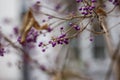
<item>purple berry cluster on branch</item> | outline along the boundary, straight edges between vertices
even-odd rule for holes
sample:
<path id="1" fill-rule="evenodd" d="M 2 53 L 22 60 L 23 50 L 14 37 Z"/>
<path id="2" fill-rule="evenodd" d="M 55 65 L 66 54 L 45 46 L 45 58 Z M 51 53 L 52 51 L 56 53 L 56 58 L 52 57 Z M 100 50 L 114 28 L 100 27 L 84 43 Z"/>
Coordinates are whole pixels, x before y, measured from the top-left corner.
<path id="1" fill-rule="evenodd" d="M 0 56 L 4 56 L 5 50 L 3 47 L 0 47 Z"/>
<path id="2" fill-rule="evenodd" d="M 4 56 L 4 53 L 6 53 L 5 49 L 0 41 L 0 55 L 0 56 Z M 0 39 L 1 41 L 2 36 L 0 34 Z"/>
<path id="3" fill-rule="evenodd" d="M 92 14 L 94 9 L 95 9 L 96 6 L 95 5 L 97 1 L 96 0 L 92 0 L 87 2 L 86 0 L 76 0 L 76 2 L 80 4 L 81 5 L 82 5 L 79 9 L 80 13 L 83 15 L 91 15 Z"/>
<path id="4" fill-rule="evenodd" d="M 113 3 L 112 4 L 116 6 L 120 4 L 120 1 L 118 0 L 110 0 L 108 1 Z"/>
<path id="5" fill-rule="evenodd" d="M 18 40 L 23 46 L 23 44 L 36 43 L 37 38 L 40 34 L 43 31 L 41 30 L 46 30 L 46 32 L 42 34 L 44 34 L 52 32 L 54 32 L 57 26 L 60 29 L 58 30 L 57 28 L 57 32 L 58 31 L 62 33 L 58 36 L 56 37 L 51 36 L 53 37 L 46 43 L 40 41 L 38 45 L 41 49 L 42 47 L 42 51 L 45 52 L 47 48 L 47 45 L 52 45 L 50 46 L 55 47 L 57 45 L 62 45 L 67 44 L 71 41 L 69 40 L 78 36 L 77 35 L 81 34 L 80 33 L 86 29 L 89 24 L 89 22 L 88 23 L 87 25 L 83 23 L 84 20 L 89 19 L 88 21 L 93 22 L 92 21 L 93 19 L 101 15 L 106 17 L 107 13 L 101 6 L 98 6 L 98 1 L 96 0 L 76 0 L 76 2 L 79 6 L 78 11 L 78 13 L 73 11 L 66 15 L 63 11 L 63 14 L 67 16 L 66 17 L 62 17 L 51 15 L 48 13 L 42 12 L 44 11 L 39 11 L 42 6 L 40 3 L 41 2 L 37 2 L 32 9 L 30 7 L 29 15 L 31 19 L 33 18 L 34 22 L 33 20 L 32 26 L 34 26 L 34 30 L 33 28 L 28 32 L 24 32 L 28 34 L 27 35 L 25 38 L 23 37 L 25 41 L 24 43 L 21 43 L 21 39 L 20 36 Z M 33 13 L 37 10 L 37 13 L 42 14 L 45 16 L 47 16 L 47 19 L 42 19 L 42 23 L 47 23 L 48 25 L 43 27 L 37 23 L 37 22 L 32 14 Z M 61 9 L 62 5 L 63 4 L 59 4 L 53 9 L 51 9 L 47 7 L 46 8 L 54 11 L 59 14 L 59 9 Z M 58 20 L 61 21 L 60 24 L 54 27 L 55 26 L 50 26 L 55 23 L 54 21 L 52 24 L 48 22 L 54 19 L 58 19 L 55 21 L 58 22 Z M 115 5 L 113 6 L 118 5 L 119 1 L 117 0 L 108 0 L 108 1 L 113 3 Z M 65 23 L 65 22 L 69 23 L 66 25 L 67 27 L 66 29 L 64 25 L 63 27 L 58 26 Z M 68 36 L 70 32 L 74 31 L 72 30 L 75 30 L 75 34 L 74 32 L 71 36 Z M 93 41 L 93 36 L 88 40 Z M 98 33 L 96 32 L 91 30 L 87 30 L 91 32 Z M 51 27 L 48 27 L 49 26 Z M 102 35 L 102 32 L 101 33 Z"/>
<path id="6" fill-rule="evenodd" d="M 29 44 L 38 42 L 37 41 L 37 37 L 39 36 L 39 32 L 33 28 L 31 28 L 31 29 L 28 33 L 26 39 L 24 43 L 21 43 L 21 36 L 17 38 L 19 39 L 17 41 L 21 44 L 23 45 L 21 46 L 25 46 L 32 47 L 27 45 Z"/>

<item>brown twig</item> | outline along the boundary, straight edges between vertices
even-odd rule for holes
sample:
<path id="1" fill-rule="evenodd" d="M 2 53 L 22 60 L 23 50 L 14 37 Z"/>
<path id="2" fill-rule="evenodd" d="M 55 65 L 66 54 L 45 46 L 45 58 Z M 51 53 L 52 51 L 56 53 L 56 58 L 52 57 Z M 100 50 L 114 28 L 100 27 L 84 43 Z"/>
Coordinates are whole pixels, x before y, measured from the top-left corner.
<path id="1" fill-rule="evenodd" d="M 110 78 L 111 72 L 112 74 L 113 67 L 117 59 L 117 55 L 118 56 L 120 55 L 118 54 L 120 49 L 120 39 L 116 49 L 113 54 L 111 64 L 110 62 L 109 68 L 106 74 L 105 79 L 105 80 L 109 80 Z"/>
<path id="2" fill-rule="evenodd" d="M 105 17 L 104 16 L 100 16 L 99 19 L 100 24 L 102 28 L 105 33 L 104 36 L 106 40 L 107 45 L 109 52 L 110 57 L 112 57 L 113 52 L 114 50 L 113 49 L 113 45 L 111 40 L 109 31 L 108 30 L 106 25 L 105 24 L 105 20 L 104 19 Z"/>

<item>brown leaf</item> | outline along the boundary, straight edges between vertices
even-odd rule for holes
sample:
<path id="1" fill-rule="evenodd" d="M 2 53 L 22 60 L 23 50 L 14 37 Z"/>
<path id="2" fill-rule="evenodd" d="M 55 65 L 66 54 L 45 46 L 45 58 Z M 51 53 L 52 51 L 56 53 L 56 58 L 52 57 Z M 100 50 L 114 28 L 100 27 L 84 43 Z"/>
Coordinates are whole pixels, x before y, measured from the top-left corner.
<path id="1" fill-rule="evenodd" d="M 47 30 L 48 28 L 48 24 L 46 23 L 42 25 L 41 26 L 41 30 Z"/>
<path id="2" fill-rule="evenodd" d="M 89 78 L 86 77 L 78 72 L 66 70 L 65 70 L 61 73 L 63 73 L 63 77 L 68 78 L 75 78 L 84 79 L 88 80 Z"/>
<path id="3" fill-rule="evenodd" d="M 33 27 L 38 30 L 47 30 L 48 28 L 48 24 L 47 23 L 42 25 L 41 27 L 39 24 L 35 19 L 32 13 L 32 12 L 31 8 L 25 15 L 23 23 L 23 26 L 21 30 L 21 43 L 24 43 L 26 39 L 28 33 L 32 27 Z"/>
<path id="4" fill-rule="evenodd" d="M 33 25 L 34 28 L 38 30 L 41 30 L 41 26 L 39 25 L 37 21 L 35 21 Z"/>
<path id="5" fill-rule="evenodd" d="M 62 76 L 60 72 L 59 72 L 55 74 L 55 77 L 54 75 L 52 80 L 62 80 Z"/>
<path id="6" fill-rule="evenodd" d="M 107 16 L 107 14 L 103 8 L 100 7 L 95 10 L 98 15 L 103 16 Z"/>
<path id="7" fill-rule="evenodd" d="M 34 19 L 34 22 L 33 27 L 38 30 L 47 30 L 48 28 L 48 24 L 46 23 L 42 25 L 38 25 L 40 24 Z"/>
<path id="8" fill-rule="evenodd" d="M 21 37 L 21 43 L 24 43 L 26 39 L 28 33 L 32 27 L 33 23 L 34 25 L 34 20 L 35 19 L 31 18 L 29 23 L 28 23 L 24 29 L 24 30 Z"/>
<path id="9" fill-rule="evenodd" d="M 33 18 L 32 13 L 30 10 L 25 14 L 23 21 L 22 27 L 20 31 L 22 34 L 24 31 L 24 30 L 27 26 L 31 18 L 32 16 Z"/>
<path id="10" fill-rule="evenodd" d="M 26 14 L 25 13 L 23 24 L 21 31 L 21 41 L 19 42 L 24 43 L 26 39 L 28 33 L 32 27 L 35 21 L 34 17 L 33 16 L 31 8 Z"/>

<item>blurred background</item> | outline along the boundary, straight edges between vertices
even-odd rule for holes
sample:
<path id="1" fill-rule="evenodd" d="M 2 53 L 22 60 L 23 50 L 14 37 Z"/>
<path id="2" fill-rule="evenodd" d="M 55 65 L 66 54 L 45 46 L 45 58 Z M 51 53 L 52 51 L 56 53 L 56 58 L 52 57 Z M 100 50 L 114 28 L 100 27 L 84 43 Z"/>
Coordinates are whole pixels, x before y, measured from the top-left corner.
<path id="1" fill-rule="evenodd" d="M 20 56 L 15 53 L 19 53 L 18 51 L 8 46 L 7 48 L 11 50 L 7 52 L 4 57 L 0 57 L 0 80 L 52 80 L 51 75 L 50 75 L 40 68 L 44 69 L 44 67 L 50 71 L 55 69 L 55 70 L 60 68 L 61 70 L 61 65 L 65 63 L 66 69 L 75 71 L 75 73 L 79 74 L 84 76 L 87 75 L 87 77 L 93 80 L 104 80 L 104 79 L 109 68 L 110 62 L 109 54 L 107 49 L 106 44 L 104 37 L 105 36 L 99 35 L 94 37 L 93 41 L 90 41 L 89 38 L 91 34 L 90 32 L 86 31 L 85 31 L 79 36 L 81 37 L 73 39 L 69 45 L 65 46 L 58 46 L 54 48 L 49 48 L 47 52 L 43 53 L 41 52 L 39 48 L 32 49 L 30 50 L 26 49 L 30 54 L 31 57 L 38 63 L 39 63 L 39 67 L 36 67 L 34 64 L 30 63 L 23 63 L 22 65 L 22 69 L 18 68 L 19 62 L 23 60 L 21 56 Z M 37 0 L 0 0 L 0 28 L 2 32 L 3 33 L 7 36 L 14 42 L 17 40 L 15 36 L 11 35 L 12 31 L 13 33 L 13 28 L 17 27 L 20 28 L 21 26 L 23 17 L 26 12 L 29 8 L 29 7 L 34 5 L 35 4 Z M 77 11 L 79 4 L 78 6 L 75 0 L 57 0 L 59 1 L 53 0 L 42 0 L 39 2 L 49 8 L 45 8 L 44 6 L 41 10 L 45 12 L 54 15 L 59 15 L 54 12 L 48 9 L 57 6 L 57 7 L 59 6 L 55 4 L 61 4 L 63 5 L 61 9 L 61 10 L 65 10 L 63 9 L 66 8 L 67 12 Z M 118 26 L 114 28 L 110 31 L 112 39 L 114 46 L 113 44 L 114 49 L 117 45 L 119 41 L 120 27 L 120 25 L 116 25 Z M 108 16 L 107 19 L 107 24 L 110 28 L 116 24 L 120 22 L 120 16 Z M 40 36 L 39 40 L 49 40 L 51 35 L 54 34 L 59 34 L 57 30 L 55 33 L 49 34 L 47 38 L 45 38 L 42 36 Z M 36 13 L 36 18 L 39 23 L 41 23 L 43 19 L 45 19 L 43 15 L 37 15 Z M 116 9 L 111 15 L 119 15 L 118 11 L 120 9 Z M 112 3 L 106 2 L 107 5 L 112 5 L 109 8 L 113 7 Z M 114 80 L 114 75 L 112 74 L 111 80 Z M 98 26 L 97 23 L 93 23 L 95 24 L 91 26 Z M 66 60 L 66 55 L 68 52 L 69 54 Z M 95 29 L 93 30 L 99 31 L 99 29 Z M 65 16 L 62 14 L 58 16 Z M 73 78 L 69 78 L 71 79 L 76 80 Z M 65 25 L 67 24 L 62 24 Z M 57 61 L 58 58 L 58 63 Z"/>

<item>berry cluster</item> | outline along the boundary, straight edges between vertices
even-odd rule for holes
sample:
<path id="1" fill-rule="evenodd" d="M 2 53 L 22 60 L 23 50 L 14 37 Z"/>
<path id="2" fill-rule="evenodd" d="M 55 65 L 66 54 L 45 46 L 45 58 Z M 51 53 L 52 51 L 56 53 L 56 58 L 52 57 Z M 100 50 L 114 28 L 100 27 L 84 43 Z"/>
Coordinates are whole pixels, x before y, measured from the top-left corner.
<path id="1" fill-rule="evenodd" d="M 37 40 L 38 35 L 39 37 L 39 33 L 36 29 L 32 28 L 31 29 L 27 35 L 26 40 L 24 43 L 21 43 L 21 37 L 18 38 L 18 42 L 21 44 L 25 46 L 27 44 L 31 43 L 35 43 Z"/>
<path id="2" fill-rule="evenodd" d="M 4 56 L 5 50 L 3 47 L 0 47 L 0 56 Z"/>
<path id="3" fill-rule="evenodd" d="M 69 26 L 71 27 L 78 31 L 79 29 L 80 31 L 80 26 L 78 24 L 72 23 L 70 21 Z"/>
<path id="4" fill-rule="evenodd" d="M 3 46 L 1 40 L 2 42 L 2 35 L 0 33 L 0 56 L 4 56 L 5 50 Z"/>
<path id="5" fill-rule="evenodd" d="M 49 42 L 48 40 L 48 44 L 44 44 L 43 42 L 40 42 L 38 46 L 44 49 L 41 50 L 43 51 L 44 53 L 47 48 L 44 48 L 48 45 L 52 45 L 50 46 L 55 47 L 57 45 L 61 45 L 68 44 L 69 43 L 69 39 L 67 38 L 66 34 L 63 34 L 58 37 L 54 38 L 52 36 L 52 38 Z"/>
<path id="6" fill-rule="evenodd" d="M 120 3 L 120 1 L 118 0 L 109 0 L 110 3 L 111 1 L 113 5 L 119 5 Z"/>
<path id="7" fill-rule="evenodd" d="M 19 34 L 19 30 L 18 27 L 14 27 L 13 30 L 14 34 L 17 36 Z"/>
<path id="8" fill-rule="evenodd" d="M 83 3 L 84 5 L 79 8 L 80 13 L 83 15 L 87 15 L 92 14 L 94 7 L 95 9 L 95 3 L 98 1 L 94 0 L 89 1 L 91 2 L 86 2 L 84 0 L 76 0 L 76 2 L 82 4 Z M 85 5 L 84 3 L 84 1 L 86 3 Z"/>
<path id="9" fill-rule="evenodd" d="M 64 27 L 61 27 L 57 26 L 61 29 L 59 30 L 61 33 L 61 35 L 57 37 L 51 37 L 53 38 L 46 43 L 42 42 L 39 42 L 38 46 L 43 49 L 41 50 L 44 52 L 45 52 L 47 48 L 47 45 L 52 45 L 50 46 L 55 47 L 57 45 L 61 45 L 68 44 L 70 39 L 77 36 L 77 35 L 87 27 L 84 26 L 88 26 L 89 22 L 87 25 L 80 24 L 81 21 L 81 24 L 84 19 L 85 21 L 85 17 L 86 17 L 90 18 L 91 16 L 94 17 L 94 14 L 98 13 L 96 14 L 98 14 L 102 12 L 103 14 L 104 12 L 105 11 L 99 8 L 98 7 L 97 0 L 76 0 L 77 4 L 79 4 L 79 11 L 80 13 L 73 12 L 65 18 L 63 18 L 52 15 L 49 14 L 41 11 L 41 13 L 49 17 L 46 19 L 42 19 L 43 24 L 44 23 L 48 23 L 49 21 L 50 20 L 54 18 L 56 19 L 63 20 L 64 20 L 65 23 L 65 20 L 69 21 L 67 30 L 64 30 Z M 26 43 L 31 43 L 31 42 L 34 43 L 36 42 L 37 38 L 39 35 L 38 36 L 38 31 L 33 28 L 32 28 L 27 35 L 25 42 L 25 43 L 20 43 L 25 46 Z M 33 10 L 34 9 L 37 11 L 39 11 L 39 7 L 43 7 L 39 5 L 41 4 L 40 3 L 39 1 L 33 6 Z M 47 26 L 45 29 L 42 30 L 46 30 L 48 32 L 54 31 L 55 28 L 52 26 L 51 25 L 52 25 L 53 24 L 49 25 L 51 28 Z M 54 11 L 58 11 L 62 6 L 60 3 L 56 5 L 54 9 Z M 113 3 L 114 5 L 118 5 L 119 3 L 119 1 L 117 0 L 108 0 L 108 1 Z M 73 34 L 72 35 L 68 37 L 69 33 L 71 32 L 73 31 Z M 93 36 L 88 40 L 93 41 Z M 20 42 L 22 40 L 20 40 L 21 38 L 19 37 L 18 41 Z M 75 30 L 75 34 L 74 31 L 72 30 Z M 42 31 L 39 32 L 43 33 Z M 16 33 L 16 28 L 15 31 Z M 106 13 L 105 14 L 106 16 Z"/>
<path id="10" fill-rule="evenodd" d="M 66 34 L 63 34 L 59 36 L 59 37 L 51 39 L 53 40 L 48 42 L 53 46 L 51 47 L 55 47 L 57 43 L 58 44 L 62 44 L 60 45 L 64 44 L 68 44 L 69 41 L 68 40 L 70 39 L 66 38 Z"/>
<path id="11" fill-rule="evenodd" d="M 83 0 L 76 0 L 77 3 L 83 2 Z"/>

